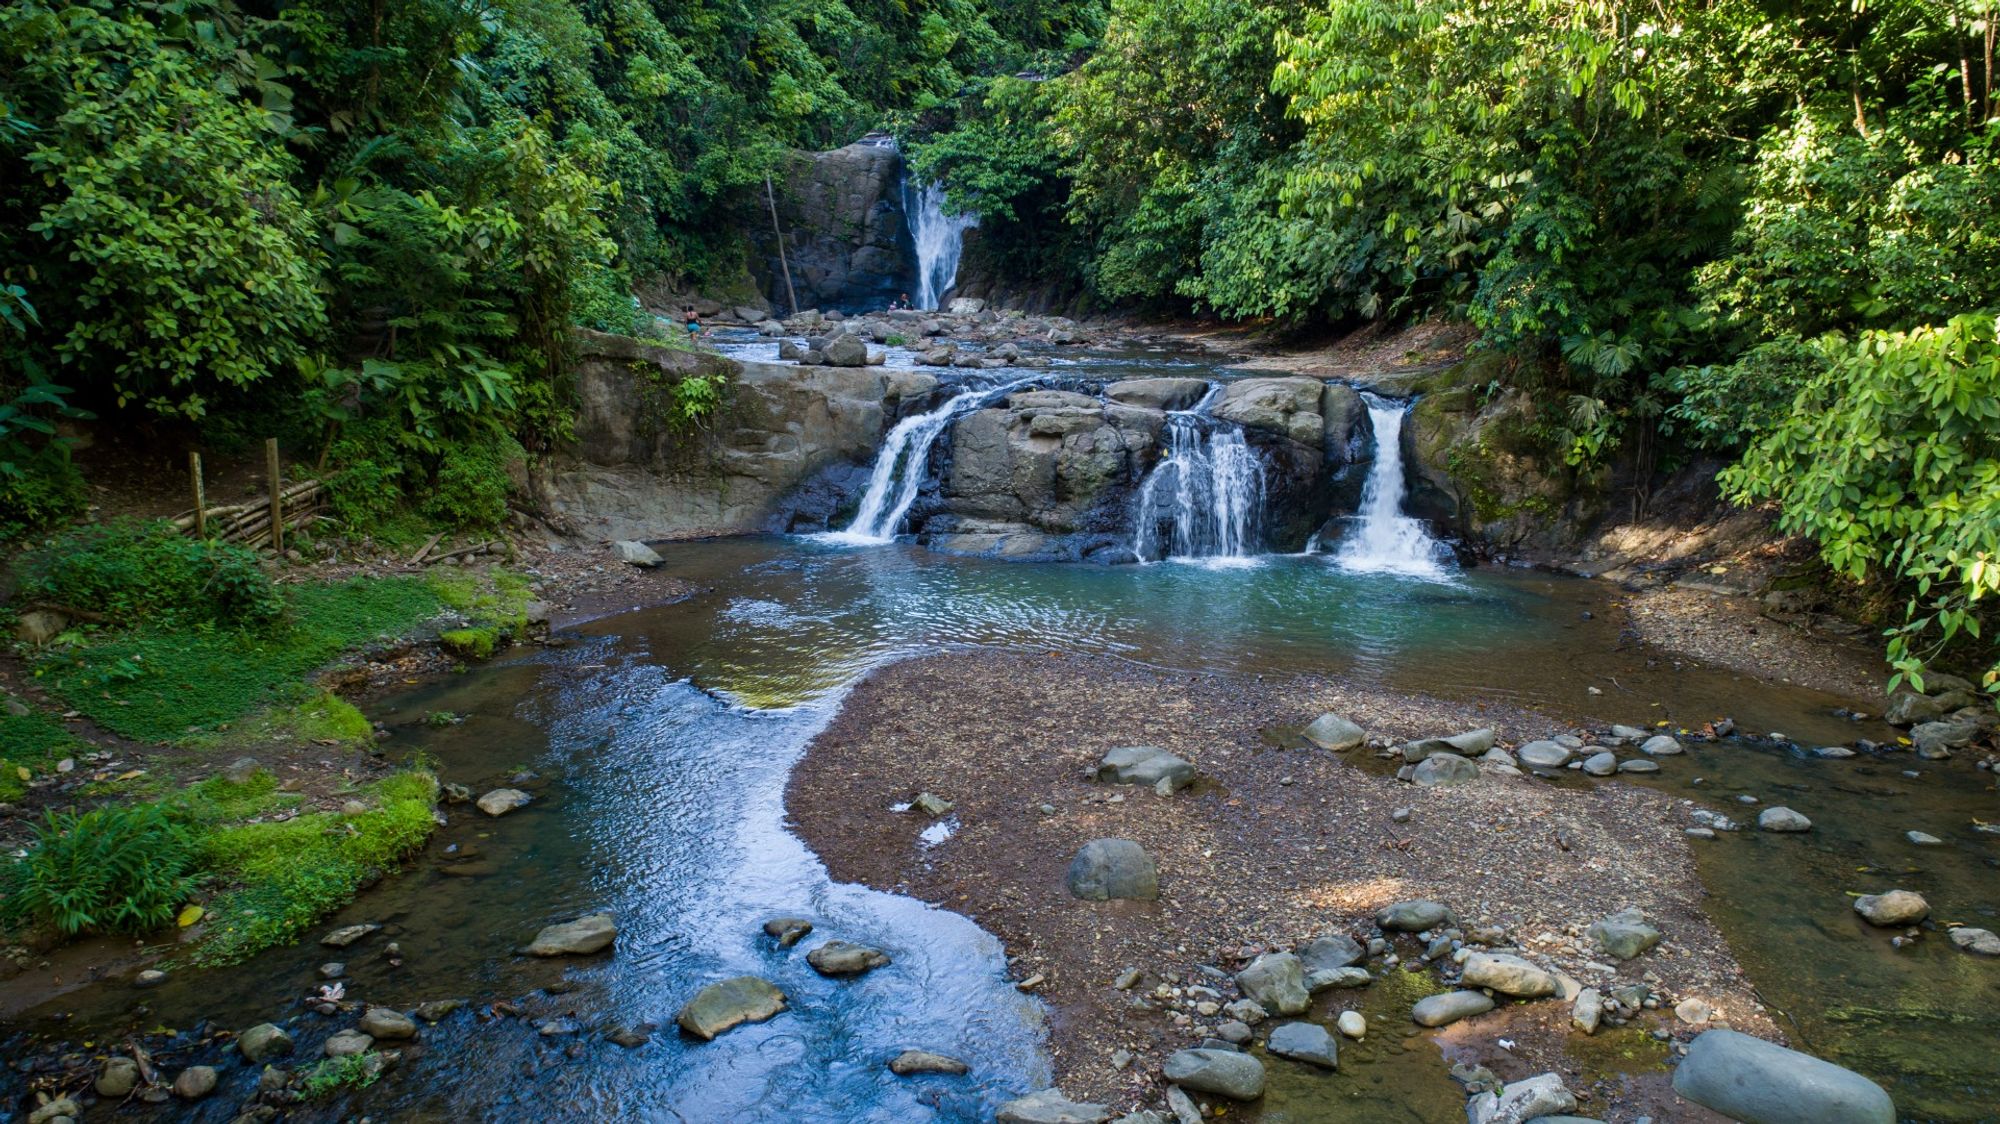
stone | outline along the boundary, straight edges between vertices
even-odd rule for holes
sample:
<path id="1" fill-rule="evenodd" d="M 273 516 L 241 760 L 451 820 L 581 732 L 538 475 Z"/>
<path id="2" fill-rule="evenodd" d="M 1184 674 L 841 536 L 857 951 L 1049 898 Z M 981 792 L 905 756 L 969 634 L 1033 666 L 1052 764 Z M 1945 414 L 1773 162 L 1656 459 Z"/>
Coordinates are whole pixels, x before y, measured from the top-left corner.
<path id="1" fill-rule="evenodd" d="M 1904 686 L 1893 693 L 1884 713 L 1884 721 L 1895 726 L 1912 726 L 1940 718 L 1947 710 L 1942 700 L 1934 699 Z"/>
<path id="2" fill-rule="evenodd" d="M 123 1056 L 113 1056 L 106 1059 L 93 1083 L 93 1088 L 100 1097 L 113 1100 L 123 1099 L 137 1086 L 140 1076 L 140 1070 L 135 1059 Z"/>
<path id="3" fill-rule="evenodd" d="M 1411 779 L 1413 783 L 1421 787 L 1434 787 L 1456 785 L 1478 780 L 1481 775 L 1479 766 L 1466 758 L 1450 753 L 1435 753 L 1428 756 L 1415 766 Z"/>
<path id="4" fill-rule="evenodd" d="M 1440 1027 L 1471 1016 L 1491 1011 L 1495 1004 L 1491 998 L 1477 991 L 1460 990 L 1426 997 L 1413 1005 L 1412 1018 L 1417 1024 L 1427 1027 Z"/>
<path id="5" fill-rule="evenodd" d="M 1356 966 L 1336 969 L 1314 969 L 1306 974 L 1305 982 L 1308 992 L 1315 995 L 1325 990 L 1340 990 L 1367 987 L 1375 981 L 1365 968 Z"/>
<path id="6" fill-rule="evenodd" d="M 1777 833 L 1798 833 L 1811 831 L 1812 823 L 1806 816 L 1784 806 L 1773 806 L 1765 809 L 1758 816 L 1757 823 L 1760 830 Z"/>
<path id="7" fill-rule="evenodd" d="M 618 932 L 614 916 L 609 913 L 600 913 L 543 928 L 524 951 L 529 955 L 539 957 L 594 954 L 612 945 Z"/>
<path id="8" fill-rule="evenodd" d="M 17 639 L 32 646 L 44 645 L 56 639 L 68 626 L 68 618 L 60 612 L 44 609 L 35 609 L 22 614 L 16 619 L 15 634 Z"/>
<path id="9" fill-rule="evenodd" d="M 319 966 L 317 973 L 320 978 L 326 980 L 338 980 L 346 975 L 346 965 L 341 962 L 328 962 Z"/>
<path id="10" fill-rule="evenodd" d="M 382 925 L 375 923 L 363 923 L 340 927 L 323 936 L 320 943 L 325 947 L 344 948 L 381 929 Z"/>
<path id="11" fill-rule="evenodd" d="M 1269 1018 L 1269 1011 L 1254 1000 L 1245 998 L 1232 1001 L 1224 1006 L 1224 1013 L 1230 1017 L 1250 1025 L 1255 1025 Z"/>
<path id="12" fill-rule="evenodd" d="M 1524 1124 L 1532 1120 L 1542 1120 L 1554 1114 L 1565 1113 L 1577 1107 L 1577 1101 L 1558 1075 L 1552 1072 L 1508 1083 L 1497 1093 L 1488 1092 L 1479 1094 L 1469 1105 L 1470 1124 Z"/>
<path id="13" fill-rule="evenodd" d="M 1188 1094 L 1178 1086 L 1169 1085 L 1166 1092 L 1166 1099 L 1168 1107 L 1175 1117 L 1175 1124 L 1203 1124 L 1203 1113 Z"/>
<path id="14" fill-rule="evenodd" d="M 1052 1087 L 1002 1104 L 995 1118 L 997 1124 L 1102 1124 L 1112 1118 L 1106 1105 L 1071 1101 Z"/>
<path id="15" fill-rule="evenodd" d="M 1536 998 L 1554 995 L 1558 987 L 1552 974 L 1518 956 L 1498 953 L 1476 953 L 1468 958 L 1464 964 L 1463 981 L 1466 986 L 1487 988 L 1517 998 Z"/>
<path id="16" fill-rule="evenodd" d="M 1808 1055 L 1728 1029 L 1710 1029 L 1696 1037 L 1674 1072 L 1672 1087 L 1680 1096 L 1745 1124 L 1894 1124 L 1897 1118 L 1893 1102 L 1883 1088 L 1859 1074 Z"/>
<path id="17" fill-rule="evenodd" d="M 1689 997 L 1674 1006 L 1675 1017 L 1681 1022 L 1691 1025 L 1699 1025 L 1710 1021 L 1714 1013 L 1712 1006 L 1701 998 Z"/>
<path id="18" fill-rule="evenodd" d="M 1131 840 L 1106 838 L 1091 841 L 1078 850 L 1067 871 L 1066 884 L 1073 895 L 1083 900 L 1102 901 L 1116 899 L 1157 900 L 1159 893 L 1157 869 L 1152 859 L 1139 844 Z"/>
<path id="19" fill-rule="evenodd" d="M 415 1038 L 418 1029 L 415 1021 L 400 1012 L 384 1007 L 369 1007 L 356 1025 L 361 1032 L 379 1040 L 399 1040 Z"/>
<path id="20" fill-rule="evenodd" d="M 374 1038 L 370 1035 L 355 1029 L 343 1029 L 330 1036 L 322 1045 L 322 1051 L 326 1057 L 332 1058 L 361 1055 L 373 1048 Z"/>
<path id="21" fill-rule="evenodd" d="M 889 1061 L 888 1068 L 898 1076 L 907 1076 L 928 1074 L 963 1075 L 969 1071 L 968 1063 L 952 1057 L 916 1049 L 906 1049 Z"/>
<path id="22" fill-rule="evenodd" d="M 2000 936 L 1987 929 L 1968 927 L 1959 927 L 1951 930 L 1949 934 L 1951 942 L 1961 950 L 1975 955 L 2000 957 Z"/>
<path id="23" fill-rule="evenodd" d="M 235 760 L 223 771 L 222 776 L 229 783 L 235 785 L 245 785 L 252 781 L 260 769 L 260 765 L 256 758 L 245 756 Z"/>
<path id="24" fill-rule="evenodd" d="M 1640 774 L 1657 773 L 1661 771 L 1661 767 L 1657 761 L 1642 758 L 1629 760 L 1619 763 L 1618 772 L 1622 774 Z"/>
<path id="25" fill-rule="evenodd" d="M 1649 735 L 1648 731 L 1642 728 L 1624 725 L 1613 725 L 1610 729 L 1610 740 L 1612 744 L 1634 744 L 1646 740 Z"/>
<path id="26" fill-rule="evenodd" d="M 1607 776 L 1617 771 L 1619 764 L 1616 755 L 1607 750 L 1587 757 L 1583 762 L 1582 771 L 1593 776 Z"/>
<path id="27" fill-rule="evenodd" d="M 1476 757 L 1493 748 L 1497 740 L 1493 730 L 1481 728 L 1446 737 L 1421 739 L 1403 745 L 1400 750 L 1406 762 L 1417 763 L 1436 753 L 1448 753 L 1468 757 Z"/>
<path id="28" fill-rule="evenodd" d="M 891 957 L 883 951 L 867 946 L 842 940 L 831 940 L 807 953 L 808 963 L 822 975 L 833 977 L 857 976 L 891 963 Z"/>
<path id="29" fill-rule="evenodd" d="M 1144 378 L 1119 381 L 1105 386 L 1104 398 L 1114 402 L 1146 409 L 1163 411 L 1184 410 L 1192 407 L 1208 392 L 1208 380 L 1188 378 Z"/>
<path id="30" fill-rule="evenodd" d="M 82 1115 L 82 1109 L 74 1100 L 66 1096 L 61 1096 L 34 1109 L 27 1117 L 28 1124 L 71 1124 Z"/>
<path id="31" fill-rule="evenodd" d="M 267 1059 L 290 1054 L 294 1047 L 293 1039 L 285 1030 L 272 1023 L 263 1023 L 252 1027 L 240 1033 L 236 1040 L 237 1049 L 250 1064 L 262 1065 Z"/>
<path id="32" fill-rule="evenodd" d="M 1855 750 L 1844 746 L 1823 746 L 1812 749 L 1813 756 L 1825 759 L 1845 759 L 1852 758 L 1857 755 Z"/>
<path id="33" fill-rule="evenodd" d="M 1662 734 L 1647 739 L 1640 746 L 1640 751 L 1650 757 L 1677 755 L 1685 752 L 1683 745 L 1674 737 Z"/>
<path id="34" fill-rule="evenodd" d="M 711 1041 L 719 1035 L 743 1023 L 766 1021 L 786 1009 L 785 995 L 770 982 L 754 976 L 740 976 L 703 987 L 678 1013 L 675 1021 L 686 1032 L 705 1041 Z"/>
<path id="35" fill-rule="evenodd" d="M 1944 842 L 1941 838 L 1921 831 L 1912 830 L 1905 833 L 1906 840 L 1915 846 L 1942 846 Z"/>
<path id="36" fill-rule="evenodd" d="M 647 544 L 634 540 L 620 540 L 613 543 L 615 552 L 622 563 L 642 568 L 658 567 L 664 559 Z"/>
<path id="37" fill-rule="evenodd" d="M 527 805 L 533 800 L 528 793 L 512 788 L 502 788 L 490 791 L 479 797 L 476 804 L 479 810 L 489 816 L 496 817 L 502 816 Z"/>
<path id="38" fill-rule="evenodd" d="M 1937 760 L 1952 757 L 1952 750 L 1969 744 L 1980 732 L 1979 722 L 1970 720 L 1924 722 L 1913 728 L 1910 734 L 1916 753 L 1926 759 Z"/>
<path id="39" fill-rule="evenodd" d="M 1261 954 L 1234 977 L 1241 993 L 1268 1011 L 1280 1014 L 1296 1014 L 1304 1012 L 1310 1004 L 1310 995 L 1305 984 L 1303 964 L 1298 956 L 1287 952 Z"/>
<path id="40" fill-rule="evenodd" d="M 183 1099 L 191 1101 L 206 1097 L 214 1091 L 218 1082 L 218 1076 L 215 1068 L 204 1065 L 195 1065 L 182 1070 L 171 1085 L 173 1093 Z"/>
<path id="41" fill-rule="evenodd" d="M 1881 894 L 1860 896 L 1853 901 L 1854 910 L 1873 925 L 1885 927 L 1897 927 L 1910 925 L 1923 920 L 1929 913 L 1928 903 L 1922 896 L 1910 891 L 1895 889 Z"/>
<path id="42" fill-rule="evenodd" d="M 1543 740 L 1529 743 L 1516 749 L 1516 756 L 1522 763 L 1531 767 L 1546 768 L 1559 768 L 1567 764 L 1573 754 L 1572 749 L 1554 741 Z"/>
<path id="43" fill-rule="evenodd" d="M 949 814 L 955 807 L 955 803 L 937 795 L 926 791 L 918 794 L 911 802 L 911 807 L 928 816 L 935 818 Z"/>
<path id="44" fill-rule="evenodd" d="M 1330 1070 L 1338 1067 L 1338 1042 L 1322 1025 L 1306 1022 L 1293 1022 L 1278 1026 L 1270 1034 L 1266 1045 L 1270 1053 Z"/>
<path id="45" fill-rule="evenodd" d="M 823 365 L 837 367 L 858 367 L 866 365 L 868 360 L 868 350 L 864 341 L 855 335 L 843 333 L 828 341 L 821 350 Z"/>
<path id="46" fill-rule="evenodd" d="M 1586 988 L 1578 994 L 1572 1008 L 1571 1025 L 1587 1035 L 1593 1035 L 1601 1022 L 1603 1013 L 1603 997 L 1597 988 Z"/>
<path id="47" fill-rule="evenodd" d="M 1357 1040 L 1365 1037 L 1367 1030 L 1367 1020 L 1359 1011 L 1348 1010 L 1341 1012 L 1336 1023 L 1337 1028 L 1342 1035 Z"/>
<path id="48" fill-rule="evenodd" d="M 1322 749 L 1335 752 L 1343 752 L 1360 746 L 1365 740 L 1365 732 L 1361 727 L 1337 714 L 1329 712 L 1321 715 L 1305 728 L 1303 735 L 1306 740 Z"/>
<path id="49" fill-rule="evenodd" d="M 1394 903 L 1377 912 L 1375 920 L 1380 928 L 1390 931 L 1418 932 L 1434 928 L 1443 924 L 1456 924 L 1456 917 L 1449 908 L 1433 901 L 1418 899 Z"/>
<path id="50" fill-rule="evenodd" d="M 1366 958 L 1366 950 L 1356 941 L 1344 933 L 1330 933 L 1315 938 L 1300 949 L 1298 955 L 1300 962 L 1307 971 L 1340 969 L 1359 963 Z"/>
<path id="51" fill-rule="evenodd" d="M 1630 960 L 1657 946 L 1662 938 L 1661 933 L 1646 921 L 1642 912 L 1636 908 L 1628 908 L 1598 921 L 1589 927 L 1586 935 L 1602 951 L 1621 960 Z"/>
<path id="52" fill-rule="evenodd" d="M 413 1012 L 418 1017 L 429 1023 L 435 1024 L 465 1005 L 465 1000 L 452 998 L 425 1001 L 417 1005 Z"/>
<path id="53" fill-rule="evenodd" d="M 804 937 L 813 931 L 813 924 L 806 919 L 786 917 L 773 919 L 765 922 L 763 926 L 764 933 L 774 939 L 780 948 L 789 948 L 795 945 Z"/>
<path id="54" fill-rule="evenodd" d="M 1255 1100 L 1263 1094 L 1266 1078 L 1264 1066 L 1254 1057 L 1234 1050 L 1191 1049 L 1177 1051 L 1168 1057 L 1162 1068 L 1166 1080 L 1185 1089 L 1243 1101 Z"/>
<path id="55" fill-rule="evenodd" d="M 1165 781 L 1172 789 L 1178 790 L 1192 784 L 1196 776 L 1195 768 L 1190 762 L 1161 748 L 1145 746 L 1128 746 L 1111 749 L 1104 754 L 1095 771 L 1095 779 L 1103 783 L 1154 787 Z"/>

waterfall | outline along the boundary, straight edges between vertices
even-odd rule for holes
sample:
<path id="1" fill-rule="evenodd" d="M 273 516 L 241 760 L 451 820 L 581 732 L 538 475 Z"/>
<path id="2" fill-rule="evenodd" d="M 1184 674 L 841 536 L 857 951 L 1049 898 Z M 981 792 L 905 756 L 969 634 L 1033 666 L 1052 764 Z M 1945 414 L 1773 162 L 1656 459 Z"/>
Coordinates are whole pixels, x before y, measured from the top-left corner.
<path id="1" fill-rule="evenodd" d="M 1222 388 L 1216 386 L 1191 410 L 1169 412 L 1163 430 L 1164 455 L 1142 484 L 1137 503 L 1134 552 L 1142 562 L 1169 558 L 1247 558 L 1258 550 L 1257 525 L 1263 499 L 1262 464 L 1237 427 L 1217 425 L 1206 410 Z"/>
<path id="2" fill-rule="evenodd" d="M 904 418 L 891 429 L 875 461 L 856 516 L 846 529 L 821 536 L 829 540 L 853 544 L 881 544 L 891 542 L 922 487 L 933 447 L 946 428 L 958 418 L 1033 380 L 1022 379 L 992 388 L 965 390 L 933 411 Z"/>
<path id="3" fill-rule="evenodd" d="M 956 283 L 965 230 L 978 225 L 977 215 L 969 213 L 952 215 L 945 212 L 945 189 L 941 183 L 931 183 L 914 190 L 906 177 L 902 186 L 904 207 L 917 258 L 916 307 L 926 310 L 937 310 L 943 297 Z"/>
<path id="4" fill-rule="evenodd" d="M 1410 405 L 1363 392 L 1375 438 L 1375 458 L 1364 484 L 1361 504 L 1348 537 L 1334 558 L 1339 567 L 1353 572 L 1386 573 L 1440 580 L 1449 576 L 1450 550 L 1432 537 L 1422 522 L 1402 512 L 1405 485 L 1400 435 Z"/>

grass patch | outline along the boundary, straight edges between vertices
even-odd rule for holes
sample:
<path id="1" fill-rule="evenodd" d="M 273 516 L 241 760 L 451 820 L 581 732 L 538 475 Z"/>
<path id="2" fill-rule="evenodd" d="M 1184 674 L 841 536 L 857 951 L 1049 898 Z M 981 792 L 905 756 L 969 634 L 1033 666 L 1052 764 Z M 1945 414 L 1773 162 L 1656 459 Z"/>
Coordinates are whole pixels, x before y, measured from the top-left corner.
<path id="1" fill-rule="evenodd" d="M 234 747 L 249 749 L 269 742 L 300 742 L 345 747 L 358 747 L 372 743 L 375 731 L 367 718 L 354 705 L 327 691 L 296 685 L 274 691 L 278 695 L 297 694 L 300 701 L 276 704 L 225 731 L 183 738 L 183 743 L 198 748 L 224 750 Z"/>
<path id="2" fill-rule="evenodd" d="M 89 746 L 55 719 L 43 713 L 31 711 L 25 714 L 0 713 L 0 804 L 21 800 L 27 790 L 26 783 L 33 775 L 51 772 L 61 759 L 88 750 Z"/>
<path id="3" fill-rule="evenodd" d="M 371 1051 L 366 1053 L 323 1060 L 306 1072 L 300 1088 L 301 1095 L 308 1100 L 324 1099 L 344 1090 L 358 1090 L 367 1088 L 378 1080 L 384 1069 L 378 1054 Z"/>

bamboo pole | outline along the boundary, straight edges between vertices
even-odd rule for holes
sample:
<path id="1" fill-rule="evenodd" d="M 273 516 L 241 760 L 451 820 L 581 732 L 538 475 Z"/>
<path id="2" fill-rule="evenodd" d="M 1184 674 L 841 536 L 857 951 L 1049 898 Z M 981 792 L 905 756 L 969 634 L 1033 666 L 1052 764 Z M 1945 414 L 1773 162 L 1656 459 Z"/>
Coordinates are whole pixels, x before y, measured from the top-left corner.
<path id="1" fill-rule="evenodd" d="M 767 193 L 767 202 L 769 206 L 789 304 L 789 315 L 796 315 L 800 312 L 790 273 L 785 249 L 783 232 L 780 226 L 771 177 L 768 171 L 765 176 Z"/>
<path id="2" fill-rule="evenodd" d="M 270 498 L 269 504 L 272 529 L 271 541 L 274 552 L 283 553 L 283 488 L 280 472 L 280 458 L 278 440 L 274 437 L 267 439 L 265 446 Z"/>
<path id="3" fill-rule="evenodd" d="M 190 451 L 188 455 L 190 472 L 194 497 L 194 527 L 197 539 L 207 539 L 206 502 L 201 457 L 198 451 Z"/>

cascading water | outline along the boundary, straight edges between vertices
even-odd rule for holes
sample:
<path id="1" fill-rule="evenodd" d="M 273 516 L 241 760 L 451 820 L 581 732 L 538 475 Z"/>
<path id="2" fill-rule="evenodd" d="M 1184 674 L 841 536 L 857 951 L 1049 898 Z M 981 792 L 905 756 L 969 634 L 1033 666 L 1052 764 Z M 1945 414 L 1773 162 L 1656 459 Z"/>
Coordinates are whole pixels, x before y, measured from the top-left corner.
<path id="1" fill-rule="evenodd" d="M 1263 499 L 1263 466 L 1238 427 L 1218 425 L 1206 412 L 1221 388 L 1216 386 L 1191 410 L 1169 412 L 1162 434 L 1166 452 L 1141 486 L 1137 504 L 1134 552 L 1142 562 L 1167 558 L 1249 558 L 1257 549 L 1257 525 Z"/>
<path id="2" fill-rule="evenodd" d="M 955 285 L 963 244 L 964 231 L 978 225 L 977 215 L 971 213 L 949 214 L 945 212 L 945 189 L 941 183 L 931 183 L 915 189 L 907 178 L 902 185 L 904 207 L 917 258 L 917 289 L 915 300 L 918 309 L 937 310 L 943 297 Z"/>
<path id="3" fill-rule="evenodd" d="M 1361 504 L 1348 537 L 1334 558 L 1337 565 L 1352 572 L 1386 573 L 1437 580 L 1449 578 L 1450 550 L 1431 536 L 1422 521 L 1405 514 L 1401 507 L 1405 488 L 1400 433 L 1410 405 L 1364 392 L 1362 396 L 1368 409 L 1376 444 L 1375 458 L 1364 485 Z"/>
<path id="4" fill-rule="evenodd" d="M 962 416 L 1033 380 L 1018 380 L 998 387 L 966 390 L 929 413 L 907 417 L 893 426 L 874 464 L 856 516 L 846 529 L 820 536 L 834 542 L 875 545 L 891 542 L 921 488 L 933 446 L 948 426 Z"/>

